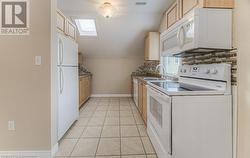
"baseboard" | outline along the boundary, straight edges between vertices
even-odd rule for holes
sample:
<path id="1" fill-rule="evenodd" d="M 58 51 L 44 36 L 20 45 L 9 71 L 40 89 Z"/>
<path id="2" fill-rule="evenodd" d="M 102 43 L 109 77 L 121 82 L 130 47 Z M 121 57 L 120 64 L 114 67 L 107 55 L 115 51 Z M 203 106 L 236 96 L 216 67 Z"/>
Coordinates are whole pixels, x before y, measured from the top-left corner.
<path id="1" fill-rule="evenodd" d="M 51 151 L 0 151 L 0 158 L 25 158 L 29 157 L 36 158 L 51 158 Z"/>
<path id="2" fill-rule="evenodd" d="M 52 147 L 51 152 L 51 157 L 54 157 L 55 156 L 57 152 L 59 147 L 58 143 L 57 143 Z"/>
<path id="3" fill-rule="evenodd" d="M 129 94 L 92 94 L 91 97 L 130 97 L 133 95 Z"/>

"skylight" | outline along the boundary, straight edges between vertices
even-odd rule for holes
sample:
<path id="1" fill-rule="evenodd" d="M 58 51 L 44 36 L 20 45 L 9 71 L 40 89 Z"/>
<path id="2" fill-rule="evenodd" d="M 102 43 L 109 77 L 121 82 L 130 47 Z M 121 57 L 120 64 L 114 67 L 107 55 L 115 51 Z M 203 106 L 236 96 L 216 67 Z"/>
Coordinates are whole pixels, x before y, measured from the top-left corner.
<path id="1" fill-rule="evenodd" d="M 97 36 L 96 26 L 95 24 L 95 20 L 93 19 L 75 19 L 76 24 L 78 28 L 80 35 L 81 36 Z"/>

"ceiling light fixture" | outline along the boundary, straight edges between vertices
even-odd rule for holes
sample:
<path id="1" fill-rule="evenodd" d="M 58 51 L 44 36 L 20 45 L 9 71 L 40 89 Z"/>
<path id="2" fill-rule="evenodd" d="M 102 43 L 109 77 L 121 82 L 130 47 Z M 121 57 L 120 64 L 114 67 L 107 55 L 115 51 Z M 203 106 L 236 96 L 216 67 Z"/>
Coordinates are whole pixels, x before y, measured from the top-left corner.
<path id="1" fill-rule="evenodd" d="M 114 14 L 115 8 L 110 4 L 112 3 L 106 2 L 100 7 L 102 15 L 106 18 L 111 18 Z"/>

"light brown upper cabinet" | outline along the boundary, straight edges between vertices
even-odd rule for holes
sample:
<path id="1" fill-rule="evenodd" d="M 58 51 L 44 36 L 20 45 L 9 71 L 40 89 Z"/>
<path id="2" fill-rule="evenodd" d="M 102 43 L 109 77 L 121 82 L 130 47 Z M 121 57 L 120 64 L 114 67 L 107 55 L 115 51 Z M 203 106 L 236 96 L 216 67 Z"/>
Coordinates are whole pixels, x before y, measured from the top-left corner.
<path id="1" fill-rule="evenodd" d="M 71 21 L 67 20 L 67 24 L 66 27 L 67 27 L 66 31 L 66 35 L 67 35 L 74 40 L 76 39 L 76 27 Z"/>
<path id="2" fill-rule="evenodd" d="M 180 8 L 180 13 L 182 17 L 184 16 L 192 10 L 197 7 L 204 8 L 234 8 L 234 0 L 179 0 Z"/>
<path id="3" fill-rule="evenodd" d="M 66 23 L 66 18 L 61 11 L 57 10 L 57 24 L 56 22 L 58 30 L 64 33 L 65 31 L 66 33 L 66 25 L 65 27 Z"/>
<path id="4" fill-rule="evenodd" d="M 74 24 L 68 19 L 66 17 L 60 10 L 57 10 L 57 29 L 62 33 L 74 40 L 76 40 L 76 28 L 75 24 Z"/>
<path id="5" fill-rule="evenodd" d="M 179 18 L 178 8 L 178 4 L 176 1 L 166 12 L 165 19 L 166 17 L 167 28 L 168 28 L 177 22 Z"/>
<path id="6" fill-rule="evenodd" d="M 181 12 L 182 16 L 186 15 L 187 13 L 197 6 L 198 6 L 199 2 L 199 0 L 181 0 Z"/>
<path id="7" fill-rule="evenodd" d="M 144 51 L 145 60 L 160 60 L 160 33 L 158 32 L 149 32 L 145 39 L 145 53 Z"/>
<path id="8" fill-rule="evenodd" d="M 204 7 L 211 8 L 234 8 L 234 0 L 203 0 L 203 3 Z"/>

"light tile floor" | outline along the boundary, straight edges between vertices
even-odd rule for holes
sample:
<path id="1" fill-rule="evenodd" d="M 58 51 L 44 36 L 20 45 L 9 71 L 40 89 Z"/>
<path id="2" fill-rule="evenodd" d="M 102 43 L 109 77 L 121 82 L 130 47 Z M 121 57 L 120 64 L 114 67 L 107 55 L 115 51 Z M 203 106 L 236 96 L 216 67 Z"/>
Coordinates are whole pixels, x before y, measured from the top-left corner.
<path id="1" fill-rule="evenodd" d="M 59 146 L 59 150 L 57 154 L 56 153 L 56 158 L 157 158 L 155 151 L 148 137 L 144 123 L 140 115 L 131 98 L 91 98 L 83 107 L 80 111 L 80 117 L 78 121 L 74 124 L 61 141 Z"/>

